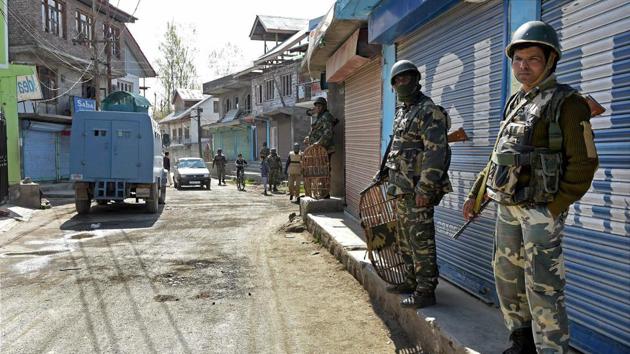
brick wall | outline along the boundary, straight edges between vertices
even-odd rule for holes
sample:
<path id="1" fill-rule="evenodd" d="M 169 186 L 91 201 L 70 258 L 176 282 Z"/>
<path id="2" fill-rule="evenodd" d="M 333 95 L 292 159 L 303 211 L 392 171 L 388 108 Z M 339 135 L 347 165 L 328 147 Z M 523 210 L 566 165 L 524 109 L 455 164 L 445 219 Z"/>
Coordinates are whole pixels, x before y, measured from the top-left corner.
<path id="1" fill-rule="evenodd" d="M 86 46 L 72 43 L 72 39 L 77 35 L 75 15 L 77 9 L 91 15 L 92 11 L 91 7 L 74 0 L 65 0 L 65 10 L 64 8 L 66 38 L 43 31 L 41 4 L 41 0 L 12 0 L 8 2 L 9 10 L 9 43 L 11 60 L 15 61 L 11 54 L 11 47 L 40 45 L 45 46 L 63 53 L 83 59 L 88 60 L 92 57 L 93 49 Z M 112 69 L 124 73 L 125 51 L 123 47 L 125 38 L 120 38 L 121 51 L 120 58 L 112 57 Z M 104 14 L 99 13 L 95 20 L 94 36 L 98 39 L 103 39 L 103 25 L 107 18 Z M 123 24 L 113 19 L 111 24 L 121 30 L 121 37 L 124 37 Z M 104 62 L 107 53 L 102 49 L 103 44 L 99 44 L 100 57 Z M 29 30 L 34 36 L 28 33 L 25 28 Z"/>

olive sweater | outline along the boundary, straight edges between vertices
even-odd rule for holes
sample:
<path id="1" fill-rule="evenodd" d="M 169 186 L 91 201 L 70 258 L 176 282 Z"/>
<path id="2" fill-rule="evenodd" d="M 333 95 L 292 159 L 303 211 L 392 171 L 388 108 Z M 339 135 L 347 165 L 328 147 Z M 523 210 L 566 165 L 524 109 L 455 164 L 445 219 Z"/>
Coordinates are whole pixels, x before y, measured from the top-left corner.
<path id="1" fill-rule="evenodd" d="M 577 95 L 568 96 L 562 105 L 559 122 L 562 132 L 563 172 L 560 179 L 558 192 L 553 201 L 546 205 L 554 218 L 568 209 L 570 205 L 581 198 L 589 189 L 598 164 L 598 159 L 594 151 L 594 146 L 591 142 L 591 157 L 586 144 L 591 131 L 584 132 L 585 129 L 591 130 L 588 124 L 590 117 L 590 110 L 585 100 Z M 548 136 L 548 122 L 543 120 L 535 124 L 532 139 L 532 145 L 536 147 L 548 147 L 549 143 Z M 484 178 L 486 171 L 485 168 L 477 178 L 469 194 L 469 198 L 475 198 Z M 523 168 L 518 180 L 518 186 L 528 186 L 531 176 L 529 168 Z"/>

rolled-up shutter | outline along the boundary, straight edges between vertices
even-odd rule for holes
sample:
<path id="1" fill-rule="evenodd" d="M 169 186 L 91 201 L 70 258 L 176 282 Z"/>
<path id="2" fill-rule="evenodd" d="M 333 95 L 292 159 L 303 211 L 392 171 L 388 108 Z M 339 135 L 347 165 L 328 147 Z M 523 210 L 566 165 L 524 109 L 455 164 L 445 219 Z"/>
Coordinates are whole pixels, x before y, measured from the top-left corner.
<path id="1" fill-rule="evenodd" d="M 489 1 L 481 4 L 462 3 L 417 30 L 399 44 L 397 53 L 398 59 L 409 59 L 419 66 L 423 92 L 448 111 L 452 121 L 452 130 L 463 126 L 472 141 L 463 143 L 451 143 L 452 161 L 449 174 L 455 192 L 447 194 L 435 211 L 436 238 L 440 274 L 475 295 L 488 302 L 497 303 L 491 265 L 495 211 L 489 210 L 465 231 L 459 240 L 449 238 L 464 222 L 461 211 L 463 202 L 478 173 L 486 164 L 492 144 L 497 133 L 502 110 L 503 47 L 503 4 L 499 1 Z"/>
<path id="2" fill-rule="evenodd" d="M 345 81 L 345 135 L 346 201 L 349 212 L 355 216 L 359 216 L 359 192 L 369 185 L 373 176 L 379 168 L 380 154 L 381 114 L 381 83 L 380 58 L 377 58 L 364 66 Z"/>
<path id="3" fill-rule="evenodd" d="M 545 0 L 542 4 L 542 20 L 553 26 L 558 32 L 563 55 L 557 67 L 557 75 L 560 82 L 569 84 L 583 93 L 591 95 L 607 109 L 603 115 L 591 119 L 600 161 L 599 169 L 588 193 L 571 207 L 564 234 L 564 247 L 567 275 L 567 301 L 571 327 L 572 345 L 585 352 L 594 353 L 630 353 L 630 226 L 629 222 L 630 180 L 630 60 L 630 9 L 626 0 Z"/>

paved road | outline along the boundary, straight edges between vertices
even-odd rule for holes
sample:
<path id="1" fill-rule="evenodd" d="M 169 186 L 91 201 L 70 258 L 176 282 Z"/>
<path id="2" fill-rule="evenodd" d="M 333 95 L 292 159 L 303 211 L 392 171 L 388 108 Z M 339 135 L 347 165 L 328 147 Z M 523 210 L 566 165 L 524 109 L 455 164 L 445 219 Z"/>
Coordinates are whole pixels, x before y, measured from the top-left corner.
<path id="1" fill-rule="evenodd" d="M 5 353 L 344 353 L 367 353 L 410 352 L 408 342 L 394 322 L 374 309 L 366 293 L 332 256 L 315 244 L 307 233 L 287 234 L 277 230 L 298 207 L 282 196 L 263 197 L 258 191 L 238 192 L 234 186 L 219 187 L 215 184 L 212 191 L 168 189 L 167 204 L 157 215 L 146 214 L 141 204 L 93 206 L 89 217 L 76 216 L 72 203 L 36 213 L 32 220 L 0 235 L 0 352 Z"/>

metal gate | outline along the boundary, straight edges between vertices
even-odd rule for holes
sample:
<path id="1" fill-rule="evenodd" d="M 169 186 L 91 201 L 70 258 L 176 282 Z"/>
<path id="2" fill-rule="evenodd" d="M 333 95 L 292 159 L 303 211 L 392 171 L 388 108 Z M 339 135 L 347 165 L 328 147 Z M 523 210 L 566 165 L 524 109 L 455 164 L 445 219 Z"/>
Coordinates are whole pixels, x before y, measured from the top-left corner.
<path id="1" fill-rule="evenodd" d="M 454 191 L 446 196 L 435 210 L 436 238 L 440 275 L 463 288 L 487 302 L 498 303 L 491 264 L 495 216 L 495 210 L 491 207 L 469 228 L 459 240 L 453 240 L 449 237 L 464 222 L 461 213 L 462 205 L 477 175 L 486 164 L 498 128 L 502 110 L 503 54 L 504 38 L 503 25 L 504 13 L 502 1 L 488 1 L 481 4 L 463 2 L 419 29 L 399 43 L 397 50 L 397 59 L 409 59 L 419 66 L 422 75 L 421 82 L 424 92 L 448 111 L 452 121 L 451 131 L 463 126 L 472 141 L 451 145 L 452 161 L 449 173 Z"/>
<path id="2" fill-rule="evenodd" d="M 630 32 L 630 8 L 626 0 L 547 0 L 542 2 L 542 20 L 553 26 L 558 32 L 563 54 L 557 68 L 559 82 L 570 84 L 581 92 L 590 94 L 606 108 L 606 113 L 591 120 L 595 135 L 600 164 L 591 188 L 587 194 L 569 210 L 563 243 L 567 274 L 567 284 L 566 295 L 571 328 L 572 345 L 587 353 L 630 353 L 630 225 L 628 221 L 630 217 Z"/>
<path id="3" fill-rule="evenodd" d="M 379 57 L 364 66 L 345 81 L 345 148 L 346 154 L 345 158 L 346 174 L 345 186 L 348 211 L 355 216 L 359 217 L 359 203 L 360 197 L 359 192 L 368 186 L 379 167 L 380 160 L 381 112 L 381 58 Z"/>
<path id="4" fill-rule="evenodd" d="M 8 198 L 8 189 L 9 185 L 8 178 L 8 161 L 7 138 L 6 121 L 5 116 L 3 110 L 0 110 L 0 205 L 6 202 Z"/>

